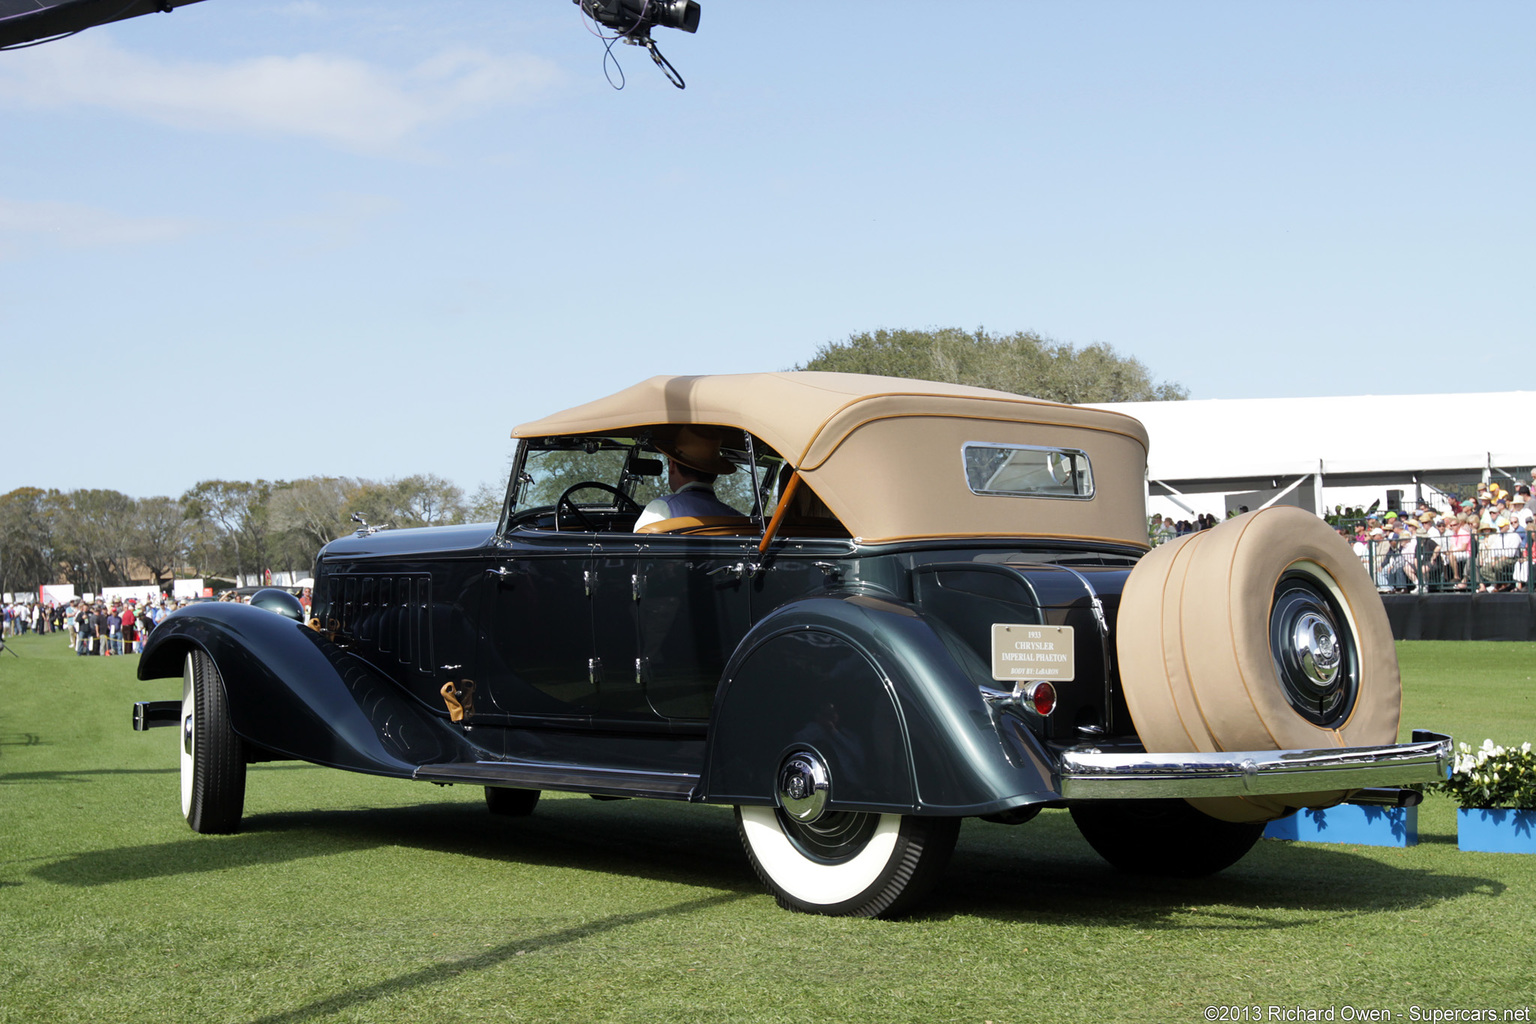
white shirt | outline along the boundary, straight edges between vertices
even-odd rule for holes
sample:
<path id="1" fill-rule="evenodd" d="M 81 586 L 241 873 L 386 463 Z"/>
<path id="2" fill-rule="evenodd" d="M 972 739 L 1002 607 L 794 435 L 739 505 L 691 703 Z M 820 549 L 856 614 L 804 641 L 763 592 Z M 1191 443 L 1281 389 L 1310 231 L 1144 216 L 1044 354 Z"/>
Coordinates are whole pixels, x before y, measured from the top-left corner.
<path id="1" fill-rule="evenodd" d="M 654 499 L 646 506 L 632 527 L 633 532 L 648 524 L 681 515 L 739 515 L 738 511 L 719 500 L 715 494 L 712 485 L 697 481 L 690 481 L 669 495 Z M 691 494 L 692 500 L 682 504 L 685 509 L 697 509 L 697 511 L 673 512 L 670 499 L 691 492 L 703 492 Z"/>

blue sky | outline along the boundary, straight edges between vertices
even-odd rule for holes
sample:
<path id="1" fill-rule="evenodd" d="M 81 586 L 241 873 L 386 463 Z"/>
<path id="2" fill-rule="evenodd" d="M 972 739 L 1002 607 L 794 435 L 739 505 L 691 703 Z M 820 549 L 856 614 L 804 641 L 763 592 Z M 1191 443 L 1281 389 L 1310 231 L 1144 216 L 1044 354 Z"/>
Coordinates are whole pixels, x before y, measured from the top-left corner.
<path id="1" fill-rule="evenodd" d="M 466 488 L 504 479 L 511 427 L 657 374 L 787 369 L 824 343 L 877 327 L 1029 329 L 1078 346 L 1105 342 L 1204 399 L 1531 388 L 1536 174 L 1536 6 L 1528 3 L 907 3 L 705 0 L 698 35 L 658 29 L 657 42 L 689 84 L 675 91 L 637 48 L 615 48 L 628 84 L 616 92 L 604 77 L 602 48 L 567 0 L 463 0 L 427 3 L 208 1 L 0 56 L 0 389 L 10 442 L 0 463 L 0 493 L 22 485 L 178 495 L 200 479 L 439 473 Z M 99 435 L 89 452 L 19 429 L 63 422 Z"/>

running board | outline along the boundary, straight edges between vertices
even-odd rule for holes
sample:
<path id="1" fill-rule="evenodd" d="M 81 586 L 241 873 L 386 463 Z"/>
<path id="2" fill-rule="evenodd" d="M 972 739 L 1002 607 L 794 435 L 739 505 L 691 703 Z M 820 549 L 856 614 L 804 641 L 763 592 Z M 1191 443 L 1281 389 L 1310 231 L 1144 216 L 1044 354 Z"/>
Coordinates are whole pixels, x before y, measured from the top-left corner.
<path id="1" fill-rule="evenodd" d="M 698 774 L 679 772 L 660 772 L 516 761 L 477 761 L 425 765 L 416 769 L 412 778 L 441 784 L 459 783 L 517 788 L 677 800 L 689 800 L 694 796 L 699 780 Z"/>

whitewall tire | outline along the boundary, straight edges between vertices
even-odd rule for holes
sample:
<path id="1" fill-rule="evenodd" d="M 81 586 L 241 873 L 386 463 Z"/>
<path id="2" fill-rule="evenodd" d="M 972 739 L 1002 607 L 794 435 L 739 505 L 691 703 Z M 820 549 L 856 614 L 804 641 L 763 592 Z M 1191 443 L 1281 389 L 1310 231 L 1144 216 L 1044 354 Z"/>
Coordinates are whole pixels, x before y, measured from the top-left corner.
<path id="1" fill-rule="evenodd" d="M 238 832 L 243 811 L 246 775 L 244 744 L 232 729 L 226 695 L 215 662 L 202 650 L 194 650 L 185 656 L 180 744 L 181 801 L 183 814 L 192 830 L 207 834 L 225 834 Z"/>
<path id="2" fill-rule="evenodd" d="M 776 807 L 746 806 L 736 808 L 738 832 L 756 873 L 781 906 L 792 910 L 836 916 L 893 916 L 905 910 L 932 889 L 952 853 L 960 819 L 828 811 L 811 823 L 798 823 Z"/>

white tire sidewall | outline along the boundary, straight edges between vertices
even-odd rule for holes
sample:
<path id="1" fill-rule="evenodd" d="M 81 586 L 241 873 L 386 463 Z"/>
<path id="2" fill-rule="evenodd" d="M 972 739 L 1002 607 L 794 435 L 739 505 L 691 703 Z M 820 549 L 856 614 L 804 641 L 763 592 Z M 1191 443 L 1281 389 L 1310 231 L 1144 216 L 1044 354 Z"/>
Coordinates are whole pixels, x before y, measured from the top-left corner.
<path id="1" fill-rule="evenodd" d="M 195 665 L 193 655 L 189 653 L 185 657 L 184 669 L 182 703 L 177 740 L 179 755 L 182 814 L 188 817 L 191 812 L 195 779 L 196 725 Z M 192 738 L 191 745 L 186 740 L 189 730 Z"/>
<path id="2" fill-rule="evenodd" d="M 808 905 L 828 907 L 844 903 L 865 893 L 879 882 L 894 857 L 903 817 L 893 814 L 880 814 L 875 831 L 863 849 L 851 859 L 837 864 L 824 864 L 808 858 L 790 840 L 780 825 L 775 807 L 743 806 L 740 810 L 742 831 L 760 868 L 788 895 Z"/>

